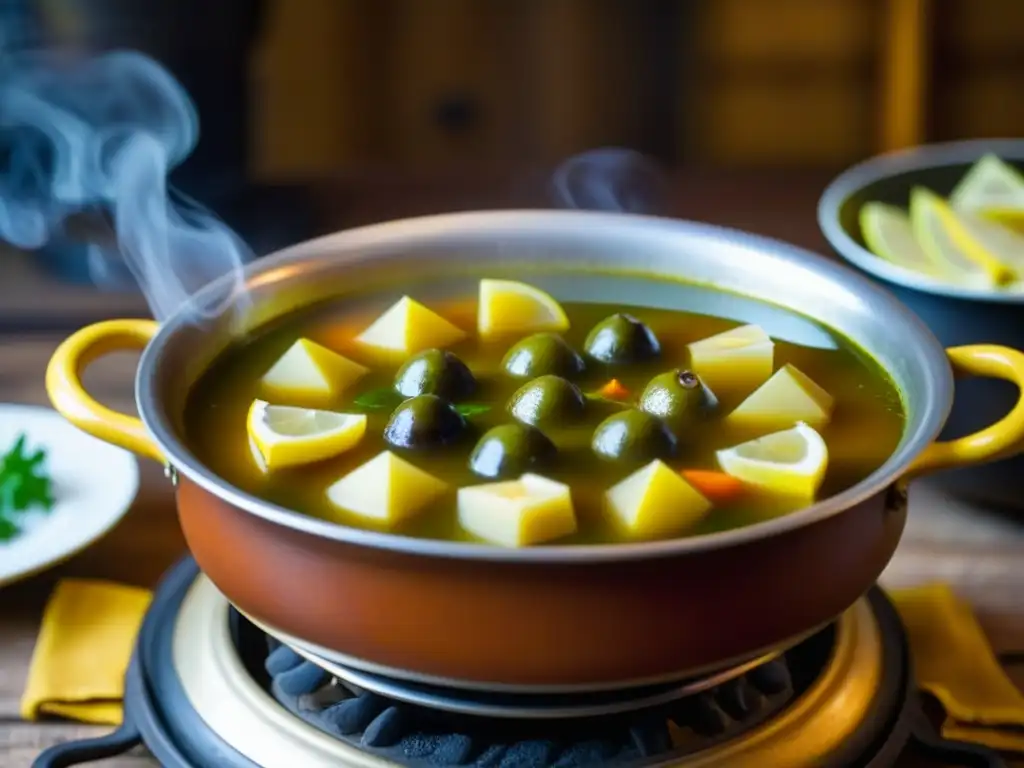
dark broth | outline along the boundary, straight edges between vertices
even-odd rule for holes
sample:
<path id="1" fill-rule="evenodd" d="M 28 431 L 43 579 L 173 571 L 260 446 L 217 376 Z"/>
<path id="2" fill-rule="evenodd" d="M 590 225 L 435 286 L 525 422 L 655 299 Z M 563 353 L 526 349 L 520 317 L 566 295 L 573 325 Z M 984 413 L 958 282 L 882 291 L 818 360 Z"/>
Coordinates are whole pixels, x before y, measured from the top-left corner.
<path id="1" fill-rule="evenodd" d="M 398 364 L 379 365 L 352 340 L 403 293 L 399 291 L 344 299 L 289 316 L 223 354 L 193 388 L 186 412 L 186 437 L 200 460 L 229 483 L 260 498 L 300 512 L 358 527 L 368 527 L 364 520 L 346 516 L 326 501 L 325 489 L 342 476 L 388 448 L 381 435 L 395 401 L 380 409 L 355 408 L 353 399 L 391 386 Z M 636 395 L 653 375 L 686 365 L 687 344 L 748 322 L 758 322 L 775 340 L 775 369 L 792 362 L 836 399 L 832 421 L 821 430 L 831 458 L 819 499 L 835 494 L 862 480 L 885 461 L 901 439 L 904 421 L 899 391 L 877 365 L 851 344 L 805 318 L 759 302 L 682 284 L 626 277 L 621 294 L 661 307 L 686 307 L 688 311 L 618 304 L 561 301 L 572 327 L 561 336 L 580 352 L 589 329 L 607 316 L 625 310 L 648 325 L 662 343 L 662 356 L 653 362 L 610 369 L 589 360 L 586 372 L 573 380 L 585 391 L 593 391 L 615 377 Z M 322 463 L 263 474 L 254 464 L 247 441 L 246 416 L 252 400 L 263 397 L 259 379 L 296 340 L 305 337 L 369 366 L 372 371 L 332 403 L 279 402 L 275 404 L 331 408 L 343 412 L 367 412 L 369 419 L 366 436 L 353 450 Z M 502 356 L 521 335 L 496 342 L 482 342 L 471 337 L 449 348 L 473 370 L 481 386 L 470 402 L 491 407 L 470 417 L 473 433 L 461 444 L 442 449 L 396 453 L 456 487 L 489 482 L 468 470 L 467 459 L 477 436 L 494 425 L 511 422 L 504 403 L 524 381 L 509 379 L 501 370 Z M 560 456 L 552 469 L 538 472 L 571 486 L 580 532 L 554 543 L 608 543 L 622 540 L 601 515 L 602 493 L 637 467 L 619 467 L 597 460 L 589 446 L 592 429 L 617 407 L 599 404 L 589 409 L 584 426 L 556 438 Z M 749 393 L 718 393 L 721 402 L 717 417 L 700 426 L 670 465 L 678 469 L 717 469 L 714 452 L 759 435 L 727 428 L 722 419 Z M 748 525 L 798 509 L 807 502 L 760 494 L 746 496 L 738 503 L 714 508 L 689 536 Z M 476 327 L 476 282 L 460 281 L 416 287 L 410 295 L 469 332 Z M 456 524 L 453 494 L 393 532 L 413 536 L 464 541 L 472 538 Z M 531 280 L 558 298 L 575 298 L 568 282 Z"/>

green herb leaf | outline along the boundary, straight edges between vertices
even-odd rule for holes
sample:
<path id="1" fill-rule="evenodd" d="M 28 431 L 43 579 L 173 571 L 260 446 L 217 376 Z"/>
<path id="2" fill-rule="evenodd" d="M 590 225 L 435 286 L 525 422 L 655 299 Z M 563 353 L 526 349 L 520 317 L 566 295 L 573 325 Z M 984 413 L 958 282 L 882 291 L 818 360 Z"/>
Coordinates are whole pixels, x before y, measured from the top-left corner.
<path id="1" fill-rule="evenodd" d="M 465 404 L 457 404 L 454 406 L 456 411 L 461 415 L 465 417 L 471 417 L 485 413 L 491 410 L 491 406 L 483 404 L 476 404 L 469 403 Z"/>
<path id="2" fill-rule="evenodd" d="M 369 410 L 377 410 L 392 409 L 402 402 L 403 396 L 391 388 L 381 388 L 360 394 L 354 399 L 353 404 L 357 407 Z"/>
<path id="3" fill-rule="evenodd" d="M 45 470 L 46 451 L 40 448 L 31 453 L 26 451 L 26 436 L 21 434 L 6 454 L 0 457 L 0 541 L 12 538 L 21 531 L 16 519 L 17 515 L 34 509 L 51 510 L 54 504 L 51 479 Z"/>

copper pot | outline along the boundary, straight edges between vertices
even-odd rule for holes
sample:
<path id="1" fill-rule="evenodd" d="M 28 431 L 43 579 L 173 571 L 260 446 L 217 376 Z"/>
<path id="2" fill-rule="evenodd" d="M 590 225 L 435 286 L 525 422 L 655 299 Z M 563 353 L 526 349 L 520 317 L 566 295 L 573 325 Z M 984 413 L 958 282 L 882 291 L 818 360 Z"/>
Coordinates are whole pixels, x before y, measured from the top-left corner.
<path id="1" fill-rule="evenodd" d="M 60 346 L 49 365 L 46 384 L 55 407 L 84 431 L 164 463 L 176 481 L 179 517 L 189 546 L 201 568 L 240 611 L 301 647 L 351 666 L 453 685 L 535 691 L 601 689 L 688 677 L 748 659 L 795 642 L 844 612 L 875 582 L 895 550 L 906 520 L 905 485 L 909 478 L 944 468 L 983 462 L 1015 452 L 1024 437 L 1024 401 L 987 429 L 954 441 L 935 442 L 953 402 L 954 373 L 1024 381 L 1024 354 L 998 346 L 971 346 L 944 350 L 918 319 L 884 291 L 845 268 L 783 243 L 690 222 L 605 213 L 512 211 L 459 214 L 399 221 L 352 230 L 296 246 L 250 266 L 246 278 L 252 305 L 214 310 L 224 286 L 212 285 L 195 298 L 209 320 L 184 310 L 164 323 L 120 319 L 83 328 Z M 904 438 L 886 462 L 860 484 L 797 513 L 714 535 L 642 544 L 544 547 L 518 550 L 397 536 L 345 527 L 265 502 L 231 486 L 200 463 L 182 438 L 181 415 L 189 388 L 234 336 L 313 302 L 393 283 L 397 273 L 410 285 L 420 276 L 455 275 L 470 269 L 493 275 L 600 273 L 643 273 L 744 294 L 808 315 L 854 341 L 888 370 L 903 393 L 907 412 Z M 79 375 L 89 362 L 110 351 L 144 347 L 135 387 L 141 420 L 102 407 L 83 390 Z M 609 280 L 615 295 L 604 297 L 622 302 L 625 289 Z"/>

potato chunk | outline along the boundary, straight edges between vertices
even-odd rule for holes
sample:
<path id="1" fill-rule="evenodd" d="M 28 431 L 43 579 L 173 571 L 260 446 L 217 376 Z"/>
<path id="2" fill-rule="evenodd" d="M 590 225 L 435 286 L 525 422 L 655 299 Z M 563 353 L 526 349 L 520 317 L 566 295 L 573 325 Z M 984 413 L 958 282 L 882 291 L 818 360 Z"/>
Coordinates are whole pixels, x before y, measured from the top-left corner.
<path id="1" fill-rule="evenodd" d="M 384 451 L 332 484 L 326 491 L 327 497 L 332 505 L 379 526 L 390 527 L 414 516 L 446 492 L 449 486 L 443 481 L 420 469 L 389 451 Z"/>
<path id="2" fill-rule="evenodd" d="M 742 402 L 727 418 L 729 423 L 740 427 L 773 430 L 787 429 L 802 421 L 815 429 L 820 429 L 830 421 L 835 401 L 830 394 L 793 365 L 787 364 L 781 368 L 766 382 Z"/>
<path id="3" fill-rule="evenodd" d="M 410 355 L 429 348 L 442 349 L 466 338 L 465 332 L 444 318 L 408 296 L 404 296 L 380 316 L 357 337 L 356 341 L 368 347 L 394 355 Z"/>
<path id="4" fill-rule="evenodd" d="M 683 534 L 702 520 L 713 505 L 678 473 L 659 460 L 654 460 L 630 475 L 607 491 L 605 495 L 606 511 L 618 528 L 631 537 L 637 539 L 661 539 Z"/>
<path id="5" fill-rule="evenodd" d="M 560 538 L 576 532 L 577 524 L 569 486 L 535 474 L 526 473 L 516 480 L 465 487 L 458 490 L 458 519 L 461 526 L 470 533 L 488 542 L 507 547 L 520 547 L 538 544 Z"/>
<path id="6" fill-rule="evenodd" d="M 774 362 L 774 343 L 767 333 L 759 326 L 751 324 L 733 329 L 689 344 L 690 366 L 713 390 L 750 392 L 768 380 L 772 374 Z"/>
<path id="7" fill-rule="evenodd" d="M 295 342 L 264 375 L 261 382 L 264 392 L 270 397 L 328 398 L 336 396 L 369 372 L 367 368 L 341 355 L 306 338 L 301 338 Z"/>

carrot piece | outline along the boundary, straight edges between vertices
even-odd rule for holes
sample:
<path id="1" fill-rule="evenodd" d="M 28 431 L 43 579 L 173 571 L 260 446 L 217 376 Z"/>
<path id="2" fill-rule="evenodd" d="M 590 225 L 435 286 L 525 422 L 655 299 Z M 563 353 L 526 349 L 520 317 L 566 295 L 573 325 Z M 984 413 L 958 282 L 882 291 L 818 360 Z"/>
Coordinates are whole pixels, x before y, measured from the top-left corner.
<path id="1" fill-rule="evenodd" d="M 681 474 L 685 480 L 710 501 L 717 504 L 724 504 L 734 501 L 743 494 L 745 487 L 742 481 L 726 473 L 709 470 L 682 470 Z"/>
<path id="2" fill-rule="evenodd" d="M 625 400 L 629 398 L 630 394 L 629 390 L 616 379 L 611 379 L 598 390 L 598 395 L 603 398 L 611 400 Z"/>

